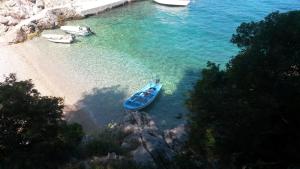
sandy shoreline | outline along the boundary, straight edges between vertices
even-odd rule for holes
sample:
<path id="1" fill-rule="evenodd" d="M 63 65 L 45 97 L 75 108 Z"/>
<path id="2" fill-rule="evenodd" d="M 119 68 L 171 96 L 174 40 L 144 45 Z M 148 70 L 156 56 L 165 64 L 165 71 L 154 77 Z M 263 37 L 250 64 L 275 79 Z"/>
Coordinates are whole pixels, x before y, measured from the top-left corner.
<path id="1" fill-rule="evenodd" d="M 56 96 L 66 98 L 59 89 L 54 86 L 56 85 L 51 84 L 51 81 L 47 79 L 47 77 L 43 72 L 38 65 L 35 64 L 34 57 L 29 57 L 25 54 L 24 53 L 27 48 L 21 45 L 24 45 L 22 44 L 18 44 L 16 45 L 4 46 L 0 46 L 0 67 L 1 81 L 3 81 L 4 76 L 2 75 L 7 75 L 10 73 L 16 73 L 19 80 L 32 79 L 33 83 L 34 83 L 36 88 L 40 91 L 42 95 Z M 73 104 L 70 102 L 64 102 L 67 104 Z M 29 51 L 29 55 L 33 53 Z"/>
<path id="2" fill-rule="evenodd" d="M 60 97 L 64 98 L 64 102 L 66 106 L 66 110 L 71 112 L 76 111 L 77 113 L 73 113 L 66 114 L 66 117 L 72 121 L 80 123 L 84 128 L 86 132 L 94 132 L 97 127 L 93 122 L 93 120 L 89 117 L 88 113 L 78 110 L 74 110 L 75 104 L 75 100 L 71 101 L 70 96 L 66 96 L 64 92 L 51 82 L 47 77 L 41 68 L 36 63 L 34 56 L 28 57 L 34 52 L 32 51 L 28 52 L 28 50 L 34 48 L 33 46 L 29 47 L 28 48 L 28 44 L 19 44 L 15 45 L 5 46 L 0 46 L 0 52 L 1 50 L 0 57 L 0 81 L 4 81 L 4 75 L 8 75 L 10 73 L 16 73 L 18 80 L 24 80 L 31 79 L 34 84 L 36 89 L 43 95 Z M 40 52 L 35 54 L 41 54 Z M 27 51 L 26 54 L 23 52 Z"/>
<path id="3" fill-rule="evenodd" d="M 51 57 L 48 53 L 43 53 L 34 43 L 28 42 L 7 46 L 0 46 L 0 81 L 3 81 L 5 74 L 6 76 L 10 73 L 16 73 L 18 80 L 26 80 L 31 79 L 34 84 L 36 89 L 44 96 L 52 96 L 64 98 L 65 108 L 65 117 L 68 121 L 80 123 L 88 134 L 96 132 L 99 128 L 104 126 L 113 121 L 118 121 L 124 112 L 120 102 L 121 98 L 113 98 L 112 105 L 116 104 L 121 106 L 114 106 L 102 107 L 101 105 L 105 104 L 107 96 L 103 96 L 103 92 L 110 92 L 111 88 L 105 88 L 94 90 L 94 88 L 84 88 L 79 84 L 73 81 L 69 78 L 64 78 L 64 76 L 71 76 L 64 67 L 60 69 L 61 66 L 56 64 L 50 57 L 48 60 L 41 62 L 40 56 L 44 56 Z M 45 63 L 48 67 L 45 67 Z M 38 41 L 42 40 L 36 39 Z"/>

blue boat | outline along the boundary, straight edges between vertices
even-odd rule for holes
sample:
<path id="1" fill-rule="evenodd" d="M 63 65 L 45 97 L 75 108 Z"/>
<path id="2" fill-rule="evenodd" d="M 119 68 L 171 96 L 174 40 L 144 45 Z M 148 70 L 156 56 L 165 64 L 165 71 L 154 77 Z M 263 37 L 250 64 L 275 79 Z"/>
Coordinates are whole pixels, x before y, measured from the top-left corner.
<path id="1" fill-rule="evenodd" d="M 125 101 L 123 105 L 125 109 L 130 110 L 139 110 L 144 108 L 153 102 L 158 94 L 162 87 L 162 84 L 158 82 L 160 81 L 158 80 L 155 81 L 157 82 L 151 82 L 149 83 L 143 88 L 139 91 L 134 94 L 126 100 Z"/>

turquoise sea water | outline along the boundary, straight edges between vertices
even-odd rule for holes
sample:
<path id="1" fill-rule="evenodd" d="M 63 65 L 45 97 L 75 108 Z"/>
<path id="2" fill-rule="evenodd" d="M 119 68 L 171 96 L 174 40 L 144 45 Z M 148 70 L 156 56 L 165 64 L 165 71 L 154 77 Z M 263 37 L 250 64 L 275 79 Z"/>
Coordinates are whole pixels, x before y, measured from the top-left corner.
<path id="1" fill-rule="evenodd" d="M 158 125 L 162 127 L 173 127 L 183 120 L 175 118 L 180 114 L 184 114 L 188 112 L 184 105 L 187 93 L 198 78 L 200 70 L 205 67 L 207 61 L 212 61 L 224 66 L 229 59 L 237 53 L 238 49 L 229 42 L 237 26 L 242 22 L 256 21 L 260 20 L 269 13 L 278 10 L 282 12 L 296 9 L 300 9 L 300 0 L 192 0 L 188 7 L 167 7 L 156 4 L 151 1 L 140 1 L 82 20 L 68 22 L 69 25 L 88 25 L 97 35 L 82 38 L 70 47 L 62 47 L 57 44 L 49 44 L 47 50 L 55 54 L 56 63 L 68 68 L 69 74 L 76 83 L 87 86 L 87 90 L 93 87 L 100 96 L 108 97 L 108 103 L 92 101 L 93 97 L 86 97 L 84 103 L 91 103 L 90 108 L 93 117 L 98 121 L 105 119 L 109 122 L 110 106 L 119 107 L 117 111 L 122 110 L 122 101 L 133 92 L 142 87 L 153 77 L 159 76 L 163 85 L 163 91 L 155 103 L 145 110 L 153 117 Z M 107 109 L 106 115 L 100 112 Z"/>

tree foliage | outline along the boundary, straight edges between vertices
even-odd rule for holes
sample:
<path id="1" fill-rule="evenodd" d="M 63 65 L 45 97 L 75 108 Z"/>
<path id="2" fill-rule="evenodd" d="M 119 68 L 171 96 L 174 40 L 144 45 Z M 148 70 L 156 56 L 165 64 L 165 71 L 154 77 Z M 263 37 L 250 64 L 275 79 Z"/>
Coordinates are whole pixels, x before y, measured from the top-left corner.
<path id="1" fill-rule="evenodd" d="M 225 168 L 240 168 L 244 167 L 255 168 L 290 168 L 295 166 L 299 166 L 300 158 L 298 154 L 300 151 L 300 92 L 300 11 L 290 11 L 292 12 L 282 13 L 277 12 L 269 14 L 264 20 L 257 22 L 243 23 L 237 28 L 237 32 L 232 37 L 231 41 L 238 46 L 241 50 L 227 65 L 225 70 L 221 70 L 218 65 L 212 63 L 208 63 L 208 67 L 202 71 L 202 79 L 198 81 L 187 102 L 189 109 L 193 112 L 190 119 L 191 123 L 191 130 L 190 145 L 196 152 L 205 154 L 208 161 L 220 160 L 220 164 Z"/>
<path id="2" fill-rule="evenodd" d="M 81 140 L 83 133 L 80 125 L 76 124 L 67 124 L 62 118 L 63 101 L 61 98 L 42 96 L 40 94 L 34 87 L 30 80 L 24 81 L 17 81 L 16 76 L 12 74 L 8 77 L 6 77 L 5 81 L 0 83 L 0 164 L 0 168 L 19 169 L 19 168 L 26 169 L 41 169 L 54 169 L 64 162 L 68 160 L 71 154 L 73 153 L 76 146 Z"/>

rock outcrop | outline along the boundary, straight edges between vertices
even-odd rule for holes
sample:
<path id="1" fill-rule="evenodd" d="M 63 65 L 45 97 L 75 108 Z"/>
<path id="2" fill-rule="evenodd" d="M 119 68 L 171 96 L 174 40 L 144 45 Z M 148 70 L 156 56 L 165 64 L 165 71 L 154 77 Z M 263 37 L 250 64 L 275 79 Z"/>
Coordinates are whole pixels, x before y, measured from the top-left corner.
<path id="1" fill-rule="evenodd" d="M 120 132 L 122 136 L 120 141 L 123 152 L 127 152 L 121 156 L 113 152 L 109 152 L 106 156 L 99 157 L 97 156 L 93 156 L 83 161 L 75 163 L 85 169 L 89 169 L 93 166 L 108 166 L 113 163 L 118 163 L 120 164 L 125 161 L 130 162 L 134 161 L 136 163 L 142 166 L 146 166 L 150 169 L 173 169 L 177 168 L 175 165 L 173 160 L 177 153 L 181 151 L 181 147 L 185 142 L 187 138 L 186 128 L 185 125 L 180 125 L 173 129 L 163 131 L 159 130 L 152 119 L 146 113 L 140 112 L 129 112 L 123 119 L 120 123 L 115 123 L 108 126 L 110 130 L 115 131 L 120 134 Z M 84 144 L 86 144 L 94 139 L 93 137 L 87 137 L 83 141 Z"/>
<path id="2" fill-rule="evenodd" d="M 3 35 L 4 35 L 4 33 L 8 31 L 8 27 L 6 25 L 2 24 L 0 24 L 0 36 Z"/>
<path id="3" fill-rule="evenodd" d="M 8 18 L 1 15 L 0 16 L 0 23 L 4 25 L 7 25 L 9 21 L 9 19 Z"/>
<path id="4" fill-rule="evenodd" d="M 180 152 L 182 148 L 185 144 L 188 139 L 187 128 L 184 123 L 174 128 L 169 130 L 165 130 L 164 133 L 164 138 L 166 142 L 169 146 L 172 149 L 177 152 Z"/>
<path id="5" fill-rule="evenodd" d="M 39 34 L 42 30 L 47 29 L 51 29 L 55 28 L 63 23 L 63 21 L 73 19 L 78 19 L 84 17 L 79 14 L 76 11 L 71 5 L 67 6 L 67 5 L 45 9 L 45 0 L 4 0 L 0 5 L 0 34 L 1 38 L 0 41 L 10 44 L 22 42 L 26 40 L 30 34 Z M 47 1 L 48 3 L 52 2 L 54 6 L 57 4 L 66 4 L 65 1 L 67 0 L 53 0 L 51 1 Z"/>
<path id="6" fill-rule="evenodd" d="M 39 14 L 24 20 L 23 20 L 19 23 L 16 19 L 10 18 L 9 21 L 6 26 L 11 29 L 5 34 L 4 38 L 6 42 L 10 44 L 17 43 L 25 41 L 28 37 L 29 34 L 33 34 L 33 33 L 37 34 L 41 32 L 42 30 L 47 29 L 52 29 L 57 27 L 63 23 L 63 21 L 70 19 L 78 19 L 83 17 L 79 15 L 78 15 L 74 9 L 66 7 L 57 7 L 59 8 L 54 8 L 46 9 L 39 13 Z M 14 26 L 15 27 L 10 27 L 10 26 Z"/>
<path id="7" fill-rule="evenodd" d="M 178 127 L 174 129 L 165 131 L 161 131 L 156 127 L 155 123 L 146 113 L 138 112 L 130 112 L 124 119 L 124 120 L 121 124 L 122 130 L 129 135 L 123 140 L 122 147 L 128 150 L 132 156 L 133 160 L 138 163 L 146 165 L 151 165 L 155 168 L 172 168 L 172 160 L 175 155 L 176 151 L 179 151 L 181 142 L 183 144 L 186 138 L 186 135 L 184 125 Z"/>
<path id="8" fill-rule="evenodd" d="M 0 25 L 0 43 L 6 43 L 11 44 L 21 42 L 32 36 L 34 35 L 38 35 L 42 30 L 55 28 L 63 23 L 63 21 L 74 19 L 79 19 L 89 15 L 96 14 L 112 8 L 117 7 L 128 2 L 133 0 L 2 0 L 0 3 Z"/>

